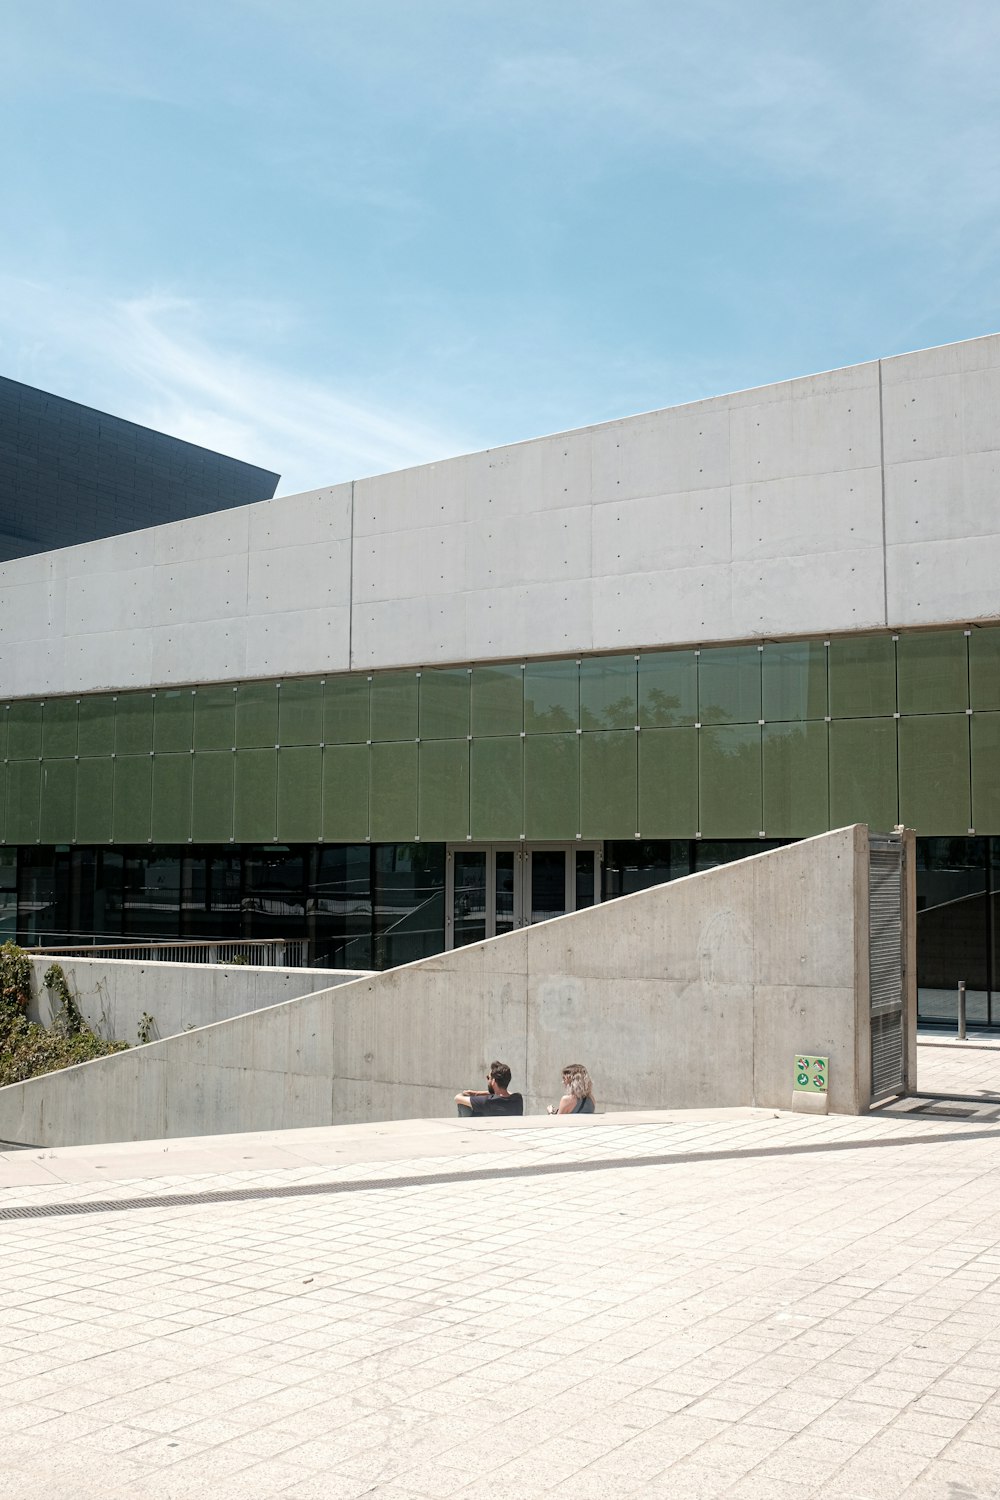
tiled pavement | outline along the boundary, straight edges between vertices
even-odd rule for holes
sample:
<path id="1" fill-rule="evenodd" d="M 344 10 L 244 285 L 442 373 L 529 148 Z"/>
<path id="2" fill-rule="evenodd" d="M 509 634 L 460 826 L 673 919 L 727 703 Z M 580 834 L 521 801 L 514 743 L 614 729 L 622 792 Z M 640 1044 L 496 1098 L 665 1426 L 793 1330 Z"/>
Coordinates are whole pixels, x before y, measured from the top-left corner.
<path id="1" fill-rule="evenodd" d="M 1 1155 L 0 1496 L 65 1500 L 266 1500 L 443 1500 L 494 1492 L 508 1499 L 797 1500 L 987 1500 L 1000 1494 L 1000 1124 L 928 1116 L 811 1117 L 747 1110 L 467 1124 L 449 1121 Z M 982 1082 L 982 1056 L 952 1048 L 945 1064 L 970 1086 Z M 921 1086 L 930 1088 L 941 1050 L 921 1049 Z"/>

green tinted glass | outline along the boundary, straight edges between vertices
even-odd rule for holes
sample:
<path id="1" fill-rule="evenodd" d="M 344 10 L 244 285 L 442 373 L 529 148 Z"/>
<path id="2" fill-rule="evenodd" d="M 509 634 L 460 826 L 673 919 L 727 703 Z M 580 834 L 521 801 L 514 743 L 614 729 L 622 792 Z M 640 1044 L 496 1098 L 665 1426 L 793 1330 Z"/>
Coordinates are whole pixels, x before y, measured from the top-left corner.
<path id="1" fill-rule="evenodd" d="M 50 760 L 43 763 L 41 777 L 40 837 L 43 842 L 52 844 L 71 843 L 76 833 L 76 806 L 77 762 L 70 760 Z"/>
<path id="2" fill-rule="evenodd" d="M 195 842 L 216 843 L 230 841 L 233 835 L 234 764 L 237 757 L 230 751 L 205 751 L 193 756 L 192 811 L 192 831 Z M 196 731 L 198 719 L 198 709 L 196 701 Z"/>
<path id="3" fill-rule="evenodd" d="M 194 713 L 194 698 L 189 688 L 172 689 L 160 688 L 155 695 L 153 726 L 153 748 L 158 752 L 187 752 L 193 747 Z"/>
<path id="4" fill-rule="evenodd" d="M 862 718 L 833 722 L 830 726 L 830 827 L 839 828 L 855 823 L 866 823 L 876 831 L 889 831 L 898 823 L 897 750 L 896 720 L 891 719 Z"/>
<path id="5" fill-rule="evenodd" d="M 284 746 L 319 746 L 323 738 L 323 711 L 324 689 L 320 678 L 283 680 L 279 689 L 279 706 L 278 743 Z"/>
<path id="6" fill-rule="evenodd" d="M 148 753 L 144 755 L 117 755 L 114 764 L 112 836 L 115 843 L 143 843 L 149 840 L 151 833 L 152 758 Z"/>
<path id="7" fill-rule="evenodd" d="M 370 819 L 372 840 L 379 842 L 408 842 L 418 833 L 417 799 L 417 743 L 405 742 L 373 744 L 371 748 L 370 769 Z"/>
<path id="8" fill-rule="evenodd" d="M 639 829 L 645 838 L 692 838 L 698 829 L 698 729 L 687 727 L 672 729 L 643 729 L 638 737 L 639 775 Z"/>
<path id="9" fill-rule="evenodd" d="M 970 704 L 973 709 L 1000 709 L 1000 627 L 974 627 L 969 640 Z"/>
<path id="10" fill-rule="evenodd" d="M 151 693 L 118 694 L 115 713 L 115 748 L 117 754 L 148 754 L 152 747 L 153 733 L 153 715 L 154 699 Z"/>
<path id="11" fill-rule="evenodd" d="M 73 757 L 77 752 L 77 733 L 78 705 L 74 698 L 64 697 L 45 701 L 43 713 L 42 753 L 46 757 L 58 758 Z M 64 842 L 67 840 L 58 840 L 54 842 Z"/>
<path id="12" fill-rule="evenodd" d="M 580 755 L 580 832 L 587 839 L 626 839 L 634 836 L 638 828 L 638 736 L 634 729 L 586 733 L 579 737 Z"/>
<path id="13" fill-rule="evenodd" d="M 159 752 L 152 758 L 152 802 L 151 835 L 154 841 L 165 843 L 186 843 L 191 835 L 192 813 L 192 786 L 194 758 L 187 752 Z"/>
<path id="14" fill-rule="evenodd" d="M 11 760 L 7 768 L 7 840 L 12 843 L 35 843 L 39 837 L 41 770 L 40 763 L 36 760 Z"/>
<path id="15" fill-rule="evenodd" d="M 11 760 L 32 759 L 37 760 L 42 752 L 42 706 L 40 702 L 22 700 L 11 703 L 7 718 L 8 726 L 8 737 L 7 754 Z"/>
<path id="16" fill-rule="evenodd" d="M 234 742 L 238 748 L 273 750 L 278 742 L 278 688 L 274 682 L 262 681 L 241 684 L 236 695 L 236 737 Z M 267 837 L 273 837 L 273 830 Z"/>
<path id="17" fill-rule="evenodd" d="M 787 838 L 805 837 L 825 831 L 829 828 L 829 781 L 828 726 L 822 722 L 766 724 L 762 736 L 763 794 L 763 828 L 768 837 Z"/>
<path id="18" fill-rule="evenodd" d="M 194 749 L 199 750 L 231 751 L 236 743 L 235 717 L 236 713 L 236 689 L 231 686 L 199 686 L 194 696 Z"/>
<path id="19" fill-rule="evenodd" d="M 289 842 L 315 842 L 322 834 L 322 751 L 317 744 L 309 746 L 282 748 L 277 757 L 277 838 Z"/>
<path id="20" fill-rule="evenodd" d="M 761 738 L 759 725 L 754 724 L 703 728 L 699 733 L 699 772 L 700 830 L 704 838 L 724 838 L 756 837 L 762 829 Z"/>
<path id="21" fill-rule="evenodd" d="M 579 831 L 579 737 L 575 733 L 562 735 L 543 734 L 525 739 L 524 770 L 525 835 L 530 840 L 574 839 Z"/>
<path id="22" fill-rule="evenodd" d="M 346 842 L 366 839 L 369 831 L 369 750 L 365 744 L 328 745 L 323 752 L 323 838 L 329 842 Z"/>
<path id="23" fill-rule="evenodd" d="M 898 723 L 898 745 L 900 821 L 920 835 L 958 834 L 971 828 L 970 732 L 968 717 L 963 714 L 904 717 Z"/>
<path id="24" fill-rule="evenodd" d="M 324 697 L 323 739 L 327 745 L 346 744 L 365 744 L 370 737 L 370 689 L 367 677 L 362 675 L 326 678 Z"/>
<path id="25" fill-rule="evenodd" d="M 476 667 L 472 674 L 471 704 L 472 708 L 472 733 L 474 737 L 485 736 L 518 735 L 523 729 L 523 673 L 519 665 L 494 667 Z"/>
<path id="26" fill-rule="evenodd" d="M 898 707 L 901 714 L 964 712 L 969 705 L 968 646 L 964 631 L 933 631 L 914 634 L 902 634 L 896 644 L 897 659 Z"/>
<path id="27" fill-rule="evenodd" d="M 575 660 L 529 663 L 524 674 L 524 727 L 527 734 L 575 732 L 579 725 L 579 669 Z"/>
<path id="28" fill-rule="evenodd" d="M 829 647 L 829 681 L 830 713 L 835 718 L 891 716 L 896 710 L 896 686 L 895 647 L 890 635 L 884 636 L 833 638 Z"/>
<path id="29" fill-rule="evenodd" d="M 523 831 L 523 740 L 518 737 L 473 739 L 471 765 L 471 831 L 474 839 L 497 840 L 518 840 Z"/>
<path id="30" fill-rule="evenodd" d="M 459 740 L 423 740 L 419 748 L 419 832 L 422 840 L 442 842 L 464 840 L 470 831 L 469 791 L 470 783 L 470 743 L 466 737 Z"/>
<path id="31" fill-rule="evenodd" d="M 81 844 L 110 843 L 112 836 L 113 769 L 115 762 L 108 757 L 81 759 L 78 764 L 76 826 L 76 841 Z"/>
<path id="32" fill-rule="evenodd" d="M 704 724 L 757 724 L 761 717 L 761 653 L 756 646 L 705 649 L 701 651 L 698 666 L 699 700 L 699 720 Z"/>
<path id="33" fill-rule="evenodd" d="M 657 653 L 643 653 L 639 662 L 639 716 L 637 721 L 643 728 L 693 725 L 697 719 L 698 695 L 698 657 L 693 650 Z"/>
<path id="34" fill-rule="evenodd" d="M 418 701 L 419 681 L 416 672 L 374 674 L 371 685 L 371 738 L 373 742 L 412 741 L 416 739 L 418 727 Z"/>
<path id="35" fill-rule="evenodd" d="M 971 719 L 972 805 L 972 825 L 978 834 L 1000 834 L 1000 713 L 976 713 Z"/>
<path id="36" fill-rule="evenodd" d="M 236 842 L 270 842 L 276 837 L 277 777 L 278 751 L 259 748 L 239 751 L 235 757 L 234 835 Z"/>
<path id="37" fill-rule="evenodd" d="M 426 669 L 421 674 L 419 688 L 419 732 L 422 739 L 457 739 L 467 737 L 470 731 L 471 674 L 467 668 L 450 670 Z"/>
<path id="38" fill-rule="evenodd" d="M 827 649 L 822 642 L 765 644 L 762 654 L 762 716 L 767 722 L 824 719 L 828 712 Z"/>
<path id="39" fill-rule="evenodd" d="M 634 656 L 585 659 L 580 666 L 580 705 L 581 727 L 588 730 L 633 730 L 638 721 L 638 667 Z"/>

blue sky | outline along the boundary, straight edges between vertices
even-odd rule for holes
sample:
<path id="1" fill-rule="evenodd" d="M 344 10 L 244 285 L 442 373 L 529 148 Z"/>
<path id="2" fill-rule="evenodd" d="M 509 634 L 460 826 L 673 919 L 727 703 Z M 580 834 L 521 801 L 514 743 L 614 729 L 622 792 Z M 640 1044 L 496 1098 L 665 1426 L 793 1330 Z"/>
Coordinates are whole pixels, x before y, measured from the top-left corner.
<path id="1" fill-rule="evenodd" d="M 4 0 L 0 16 L 0 372 L 281 471 L 287 492 L 888 354 L 1000 330 L 1000 11 L 995 1 L 700 0 L 218 0 Z"/>

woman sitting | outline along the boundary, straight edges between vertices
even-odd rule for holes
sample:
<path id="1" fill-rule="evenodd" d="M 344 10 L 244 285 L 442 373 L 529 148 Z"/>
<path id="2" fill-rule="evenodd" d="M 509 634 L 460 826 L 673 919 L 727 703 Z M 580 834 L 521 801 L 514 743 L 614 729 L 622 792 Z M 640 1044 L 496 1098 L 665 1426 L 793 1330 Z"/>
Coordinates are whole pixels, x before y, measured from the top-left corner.
<path id="1" fill-rule="evenodd" d="M 591 1114 L 595 1112 L 595 1104 L 592 1091 L 592 1082 L 588 1071 L 581 1063 L 568 1064 L 562 1071 L 562 1076 L 564 1092 L 557 1106 L 547 1105 L 547 1113 L 552 1114 L 569 1114 L 584 1113 Z"/>

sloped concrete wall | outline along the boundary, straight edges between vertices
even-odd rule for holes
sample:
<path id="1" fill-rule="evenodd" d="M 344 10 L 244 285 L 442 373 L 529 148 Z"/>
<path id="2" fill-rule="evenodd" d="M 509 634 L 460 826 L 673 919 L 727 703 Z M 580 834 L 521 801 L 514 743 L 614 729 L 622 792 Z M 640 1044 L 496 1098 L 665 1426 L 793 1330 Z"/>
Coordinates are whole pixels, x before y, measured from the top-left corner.
<path id="1" fill-rule="evenodd" d="M 789 1107 L 795 1052 L 830 1056 L 831 1109 L 852 1114 L 868 1107 L 867 829 L 858 825 L 677 881 L 563 918 L 0 1091 L 0 1140 L 67 1144 L 448 1115 L 458 1087 L 478 1084 L 491 1057 L 508 1060 L 531 1113 L 558 1095 L 562 1065 L 581 1060 L 591 1069 L 599 1101 L 610 1109 L 755 1105 Z"/>
<path id="2" fill-rule="evenodd" d="M 352 981 L 369 972 L 222 964 L 193 964 L 43 956 L 31 958 L 36 995 L 28 1008 L 29 1018 L 50 1026 L 60 1009 L 59 1003 L 43 985 L 43 976 L 52 963 L 60 963 L 71 992 L 87 1024 L 102 1039 L 135 1043 L 145 1014 L 152 1018 L 151 1037 L 157 1040 Z"/>

